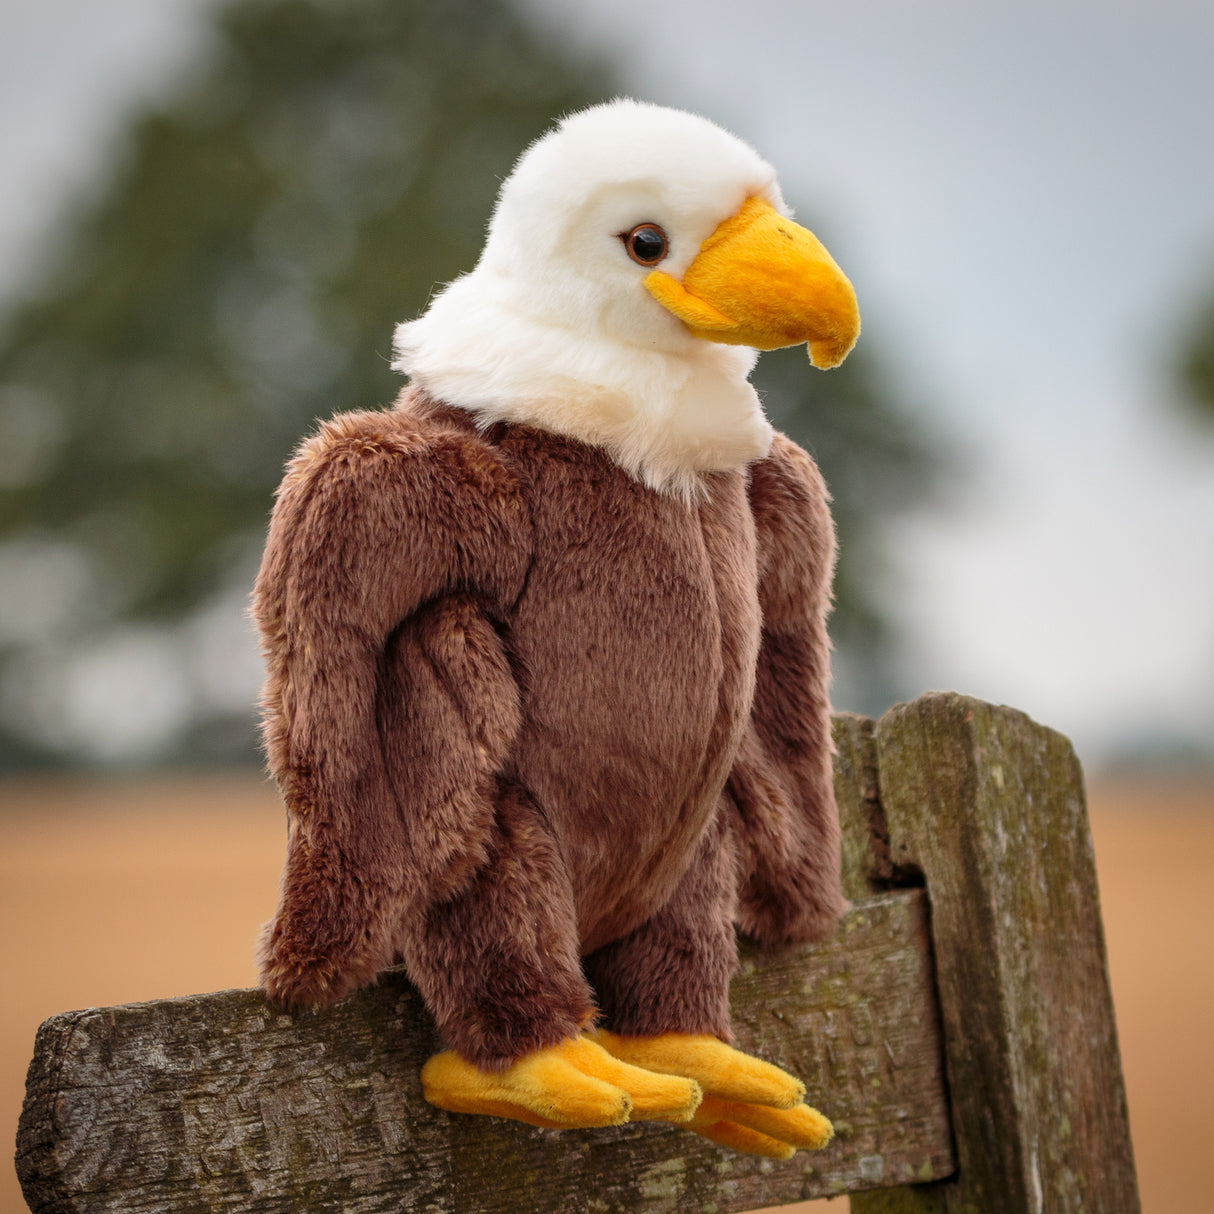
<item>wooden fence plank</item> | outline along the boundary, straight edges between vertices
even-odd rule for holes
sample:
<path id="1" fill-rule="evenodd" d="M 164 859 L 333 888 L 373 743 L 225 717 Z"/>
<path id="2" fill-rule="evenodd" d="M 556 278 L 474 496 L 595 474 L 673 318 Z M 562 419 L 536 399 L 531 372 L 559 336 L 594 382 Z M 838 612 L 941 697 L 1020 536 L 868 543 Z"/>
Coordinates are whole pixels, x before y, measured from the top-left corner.
<path id="1" fill-rule="evenodd" d="M 932 695 L 889 711 L 876 725 L 879 791 L 894 872 L 922 871 L 928 889 L 958 1161 L 958 1175 L 944 1183 L 853 1199 L 853 1214 L 1079 1214 L 1138 1214 L 1139 1206 L 1081 773 L 1069 742 L 1020 713 L 954 695 Z"/>
<path id="2" fill-rule="evenodd" d="M 417 1070 L 439 1043 L 420 999 L 399 971 L 326 1012 L 293 1016 L 273 1009 L 253 990 L 57 1015 L 40 1028 L 19 1135 L 18 1168 L 31 1207 L 38 1211 L 324 1211 L 556 1211 L 583 1214 L 688 1210 L 722 1214 L 892 1181 L 940 1177 L 953 1170 L 923 893 L 914 891 L 867 899 L 851 909 L 833 941 L 774 957 L 747 950 L 733 990 L 738 1043 L 803 1075 L 815 1100 L 837 1120 L 838 1138 L 826 1150 L 777 1164 L 729 1152 L 671 1127 L 644 1124 L 558 1135 L 502 1120 L 448 1115 L 422 1101 Z"/>

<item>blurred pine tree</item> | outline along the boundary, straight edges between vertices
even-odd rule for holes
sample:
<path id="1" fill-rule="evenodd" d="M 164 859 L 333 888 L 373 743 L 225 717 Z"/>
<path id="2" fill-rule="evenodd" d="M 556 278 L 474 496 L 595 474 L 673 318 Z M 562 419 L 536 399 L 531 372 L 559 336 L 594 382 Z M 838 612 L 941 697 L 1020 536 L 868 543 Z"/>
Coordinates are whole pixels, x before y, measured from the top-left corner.
<path id="1" fill-rule="evenodd" d="M 1179 357 L 1179 379 L 1190 402 L 1207 421 L 1214 421 L 1214 293 L 1204 303 L 1189 326 Z"/>
<path id="2" fill-rule="evenodd" d="M 401 385 L 388 366 L 393 325 L 423 310 L 430 289 L 474 264 L 498 184 L 521 149 L 561 113 L 611 96 L 608 72 L 543 41 L 501 0 L 237 0 L 219 14 L 217 47 L 209 63 L 162 106 L 139 119 L 102 195 L 64 235 L 57 266 L 9 317 L 0 346 L 0 591 L 8 619 L 0 628 L 0 767 L 76 760 L 252 756 L 255 741 L 248 670 L 228 654 L 240 646 L 239 613 L 284 460 L 316 419 L 340 410 L 389 403 Z M 904 501 L 923 484 L 930 461 L 860 353 L 830 377 L 811 376 L 802 350 L 795 359 L 765 356 L 757 378 L 777 423 L 814 449 L 834 490 L 843 543 L 835 634 L 878 685 L 887 655 L 871 507 Z"/>

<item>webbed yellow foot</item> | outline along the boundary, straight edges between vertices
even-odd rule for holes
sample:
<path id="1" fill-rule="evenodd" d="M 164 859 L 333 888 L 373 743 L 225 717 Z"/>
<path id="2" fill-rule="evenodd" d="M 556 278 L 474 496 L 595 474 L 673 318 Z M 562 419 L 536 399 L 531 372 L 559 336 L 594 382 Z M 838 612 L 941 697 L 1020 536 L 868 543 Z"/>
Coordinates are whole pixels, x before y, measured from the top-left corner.
<path id="1" fill-rule="evenodd" d="M 803 1102 L 805 1085 L 782 1069 L 736 1050 L 712 1036 L 671 1033 L 648 1037 L 625 1037 L 599 1029 L 592 1037 L 613 1056 L 649 1071 L 692 1078 L 704 1089 L 705 1098 L 687 1127 L 716 1143 L 749 1153 L 787 1159 L 798 1148 L 817 1149 L 825 1145 L 834 1133 L 829 1120 Z"/>
<path id="2" fill-rule="evenodd" d="M 451 1050 L 428 1059 L 421 1072 L 424 1096 L 430 1103 L 453 1112 L 477 1113 L 506 1117 L 549 1128 L 577 1128 L 623 1124 L 631 1118 L 689 1122 L 701 1102 L 702 1090 L 692 1078 L 652 1073 L 617 1059 L 589 1038 L 580 1036 L 528 1055 L 500 1073 L 482 1071 Z"/>

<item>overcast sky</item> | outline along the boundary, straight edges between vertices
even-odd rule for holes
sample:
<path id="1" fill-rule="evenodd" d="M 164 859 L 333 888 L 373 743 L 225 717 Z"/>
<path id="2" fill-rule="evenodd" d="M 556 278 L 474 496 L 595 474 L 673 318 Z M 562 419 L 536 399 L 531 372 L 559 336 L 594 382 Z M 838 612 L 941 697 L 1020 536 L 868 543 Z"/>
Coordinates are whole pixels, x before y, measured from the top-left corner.
<path id="1" fill-rule="evenodd" d="M 704 112 L 744 136 L 776 165 L 807 226 L 821 228 L 856 285 L 869 335 L 928 422 L 968 452 L 968 477 L 935 515 L 889 521 L 907 587 L 897 607 L 911 635 L 910 689 L 950 687 L 1020 707 L 1074 737 L 1084 758 L 1100 761 L 1125 741 L 1148 733 L 1214 740 L 1214 441 L 1186 425 L 1166 373 L 1188 311 L 1214 281 L 1214 4 L 1163 0 L 1116 4 L 1062 0 L 987 4 L 866 0 L 852 4 L 654 0 L 523 0 L 554 37 L 569 38 L 615 61 L 634 94 Z M 0 156 L 8 185 L 0 194 L 0 292 L 13 289 L 36 263 L 48 218 L 96 172 L 126 109 L 168 82 L 196 50 L 208 0 L 43 0 L 0 5 Z"/>

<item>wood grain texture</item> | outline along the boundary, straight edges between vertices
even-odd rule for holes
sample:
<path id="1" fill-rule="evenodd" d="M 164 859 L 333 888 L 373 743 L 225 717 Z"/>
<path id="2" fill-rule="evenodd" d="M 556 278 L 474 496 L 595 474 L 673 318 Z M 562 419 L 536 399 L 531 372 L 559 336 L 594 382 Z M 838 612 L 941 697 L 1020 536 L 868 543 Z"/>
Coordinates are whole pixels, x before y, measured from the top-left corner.
<path id="1" fill-rule="evenodd" d="M 895 872 L 921 872 L 928 887 L 958 1163 L 958 1175 L 947 1182 L 853 1199 L 853 1214 L 1025 1214 L 1138 1214 L 1139 1207 L 1084 792 L 1078 763 L 1068 740 L 1015 711 L 952 695 L 932 695 L 893 709 L 876 724 L 879 792 Z"/>
<path id="2" fill-rule="evenodd" d="M 739 1044 L 804 1075 L 813 1098 L 837 1120 L 838 1138 L 825 1151 L 778 1164 L 738 1155 L 671 1127 L 642 1124 L 557 1135 L 495 1118 L 449 1116 L 422 1101 L 417 1070 L 439 1043 L 419 997 L 399 971 L 324 1013 L 290 1015 L 274 1010 L 253 990 L 62 1014 L 40 1028 L 19 1134 L 18 1169 L 31 1208 L 40 1211 L 401 1211 L 566 1211 L 570 1214 L 616 1211 L 738 1211 L 898 1180 L 946 1175 L 953 1165 L 938 1046 L 924 896 L 911 891 L 856 904 L 833 941 L 774 957 L 747 950 L 733 991 Z"/>

